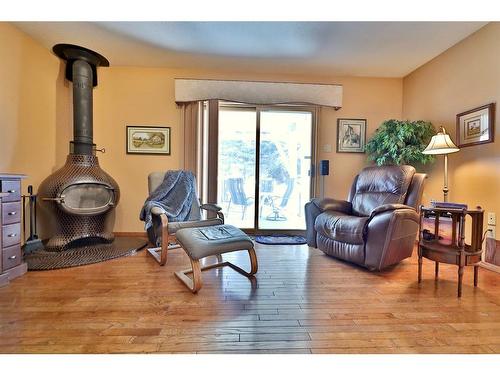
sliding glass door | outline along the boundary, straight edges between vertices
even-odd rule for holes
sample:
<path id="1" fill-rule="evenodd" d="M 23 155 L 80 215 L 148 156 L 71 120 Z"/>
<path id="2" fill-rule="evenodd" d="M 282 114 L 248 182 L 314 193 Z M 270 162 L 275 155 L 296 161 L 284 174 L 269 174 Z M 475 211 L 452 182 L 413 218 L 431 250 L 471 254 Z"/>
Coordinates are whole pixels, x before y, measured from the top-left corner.
<path id="1" fill-rule="evenodd" d="M 290 110 L 265 109 L 260 111 L 260 132 L 259 185 L 259 213 L 257 229 L 266 230 L 305 230 L 304 205 L 309 199 L 311 195 L 311 178 L 310 174 L 312 149 L 312 112 L 308 111 Z"/>
<path id="2" fill-rule="evenodd" d="M 219 105 L 218 140 L 218 179 L 217 188 L 218 202 L 222 205 L 226 218 L 226 223 L 255 232 L 274 231 L 305 230 L 304 205 L 311 196 L 311 173 L 313 149 L 314 112 L 307 108 L 287 106 L 259 107 L 225 103 Z"/>

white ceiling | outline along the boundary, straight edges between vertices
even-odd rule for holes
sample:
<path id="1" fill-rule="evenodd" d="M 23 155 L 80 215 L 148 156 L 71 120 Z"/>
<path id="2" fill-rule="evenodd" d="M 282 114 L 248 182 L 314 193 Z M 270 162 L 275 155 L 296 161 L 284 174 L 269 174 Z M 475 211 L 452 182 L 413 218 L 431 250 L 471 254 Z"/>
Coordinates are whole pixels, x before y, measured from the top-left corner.
<path id="1" fill-rule="evenodd" d="M 16 22 L 15 25 L 49 48 L 58 43 L 78 44 L 97 51 L 109 59 L 113 66 L 136 66 L 219 69 L 237 71 L 349 76 L 402 77 L 409 73 L 485 25 L 485 22 Z"/>

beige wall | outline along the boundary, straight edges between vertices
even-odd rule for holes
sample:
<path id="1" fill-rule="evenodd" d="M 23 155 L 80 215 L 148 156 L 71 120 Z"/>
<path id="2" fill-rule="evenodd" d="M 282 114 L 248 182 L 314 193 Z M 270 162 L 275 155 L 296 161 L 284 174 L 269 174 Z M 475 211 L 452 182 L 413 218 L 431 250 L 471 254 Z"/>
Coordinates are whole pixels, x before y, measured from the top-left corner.
<path id="1" fill-rule="evenodd" d="M 413 120 L 421 119 L 431 121 L 436 127 L 443 124 L 455 141 L 456 114 L 492 102 L 497 102 L 495 138 L 495 143 L 466 147 L 449 157 L 450 187 L 450 201 L 464 202 L 473 207 L 480 204 L 487 212 L 495 212 L 500 216 L 500 109 L 498 105 L 500 98 L 500 23 L 490 23 L 472 35 L 405 77 L 403 83 L 403 117 Z M 429 178 L 424 200 L 442 199 L 443 171 L 443 158 L 439 157 L 435 164 L 429 168 Z M 498 231 L 496 239 L 500 238 Z"/>
<path id="2" fill-rule="evenodd" d="M 180 112 L 174 102 L 174 77 L 196 77 L 226 79 L 253 79 L 281 81 L 339 83 L 344 85 L 344 106 L 339 112 L 329 108 L 323 108 L 321 112 L 319 133 L 320 147 L 326 143 L 332 144 L 333 153 L 320 153 L 320 159 L 331 159 L 331 173 L 327 181 L 327 194 L 341 197 L 345 197 L 356 172 L 366 164 L 366 156 L 362 154 L 335 154 L 336 118 L 343 117 L 368 118 L 368 135 L 373 132 L 381 121 L 388 118 L 397 118 L 401 117 L 402 99 L 402 79 L 384 79 L 332 77 L 262 75 L 226 72 L 173 70 L 160 68 L 144 68 L 112 67 L 108 69 L 101 69 L 99 85 L 95 92 L 95 140 L 98 145 L 106 148 L 107 153 L 99 157 L 102 165 L 120 184 L 123 198 L 117 210 L 116 231 L 138 231 L 142 229 L 142 223 L 138 221 L 137 217 L 147 193 L 147 176 L 151 171 L 180 168 L 183 145 L 182 133 L 180 125 Z M 172 127 L 172 156 L 129 155 L 125 154 L 125 125 L 141 125 L 164 125 Z"/>
<path id="3" fill-rule="evenodd" d="M 6 23 L 0 23 L 0 156 L 0 172 L 25 173 L 29 174 L 29 179 L 25 182 L 38 184 L 44 176 L 50 173 L 55 164 L 56 134 L 56 125 L 58 121 L 56 114 L 58 92 L 65 86 L 59 74 L 59 62 L 45 49 L 14 27 Z"/>
<path id="4" fill-rule="evenodd" d="M 122 198 L 117 210 L 115 230 L 120 232 L 141 231 L 144 225 L 138 220 L 139 211 L 147 194 L 147 176 L 151 171 L 180 168 L 183 143 L 180 121 L 180 111 L 174 103 L 174 78 L 185 77 L 260 80 L 342 84 L 344 88 L 343 108 L 338 111 L 328 108 L 321 109 L 319 135 L 319 146 L 321 151 L 324 144 L 332 144 L 332 153 L 320 153 L 320 159 L 330 159 L 332 173 L 327 178 L 327 195 L 344 198 L 347 194 L 354 175 L 366 164 L 366 154 L 337 154 L 335 150 L 337 118 L 366 118 L 368 122 L 368 138 L 382 121 L 389 118 L 400 118 L 402 113 L 402 79 L 368 78 L 321 76 L 312 74 L 307 76 L 255 74 L 248 72 L 174 70 L 163 68 L 110 67 L 99 69 L 99 85 L 94 92 L 94 139 L 98 146 L 106 148 L 106 153 L 98 155 L 102 167 L 115 178 L 121 187 Z M 10 147 L 0 149 L 0 171 L 25 173 L 31 176 L 28 182 L 37 186 L 50 172 L 63 164 L 68 151 L 68 144 L 72 135 L 72 126 L 70 105 L 71 95 L 70 85 L 62 79 L 63 66 L 57 58 L 12 26 L 0 22 L 0 58 L 9 64 L 0 66 L 1 81 L 0 94 L 2 99 L 9 97 L 12 104 L 5 105 L 8 114 L 2 113 L 2 139 L 17 137 Z M 172 126 L 172 152 L 170 156 L 130 155 L 125 154 L 125 126 L 142 124 Z M 18 51 L 14 56 L 10 50 Z M 35 66 L 34 61 L 41 62 Z M 28 136 L 32 131 L 33 137 Z"/>

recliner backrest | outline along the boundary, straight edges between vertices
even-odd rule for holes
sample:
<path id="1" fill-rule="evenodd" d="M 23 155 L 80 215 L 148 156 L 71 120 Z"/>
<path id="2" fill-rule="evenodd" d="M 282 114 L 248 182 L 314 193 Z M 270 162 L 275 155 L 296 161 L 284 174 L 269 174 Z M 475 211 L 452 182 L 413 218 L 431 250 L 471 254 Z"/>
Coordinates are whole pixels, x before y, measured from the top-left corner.
<path id="1" fill-rule="evenodd" d="M 407 193 L 405 204 L 412 207 L 418 211 L 421 203 L 423 194 L 424 186 L 425 181 L 427 177 L 427 174 L 421 173 L 415 173 L 413 177 Z"/>
<path id="2" fill-rule="evenodd" d="M 409 187 L 415 172 L 415 168 L 407 164 L 402 166 L 393 166 L 371 167 L 364 168 L 355 179 L 349 198 L 352 204 L 354 214 L 360 216 L 369 216 L 373 209 L 384 204 L 405 203 Z"/>
<path id="3" fill-rule="evenodd" d="M 166 172 L 153 172 L 148 175 L 148 191 L 150 195 L 154 190 L 156 190 L 163 181 L 165 177 Z M 195 197 L 193 200 L 190 212 L 188 219 L 189 221 L 194 220 L 201 220 L 201 213 L 200 204 L 196 187 L 197 187 L 196 180 L 196 176 L 194 180 L 195 190 Z"/>

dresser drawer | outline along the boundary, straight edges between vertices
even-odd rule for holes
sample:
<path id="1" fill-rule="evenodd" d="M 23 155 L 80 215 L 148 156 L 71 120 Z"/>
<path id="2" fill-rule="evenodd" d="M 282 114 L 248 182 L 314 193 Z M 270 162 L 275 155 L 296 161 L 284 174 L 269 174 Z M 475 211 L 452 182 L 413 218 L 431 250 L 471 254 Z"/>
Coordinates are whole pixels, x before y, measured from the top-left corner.
<path id="1" fill-rule="evenodd" d="M 20 222 L 21 216 L 21 206 L 20 202 L 11 202 L 9 203 L 2 203 L 2 224 L 4 225 L 16 223 Z"/>
<path id="2" fill-rule="evenodd" d="M 3 247 L 7 247 L 15 245 L 20 243 L 20 223 L 18 223 L 14 224 L 4 225 L 2 228 L 2 243 Z"/>
<path id="3" fill-rule="evenodd" d="M 1 186 L 1 192 L 8 193 L 10 194 L 1 200 L 4 202 L 9 202 L 20 201 L 21 195 L 20 188 L 21 190 L 21 182 L 19 181 L 3 180 L 0 182 Z"/>
<path id="4" fill-rule="evenodd" d="M 22 261 L 22 255 L 21 248 L 20 244 L 18 244 L 13 246 L 5 248 L 2 251 L 2 260 L 3 266 L 2 266 L 4 271 L 19 265 Z"/>

